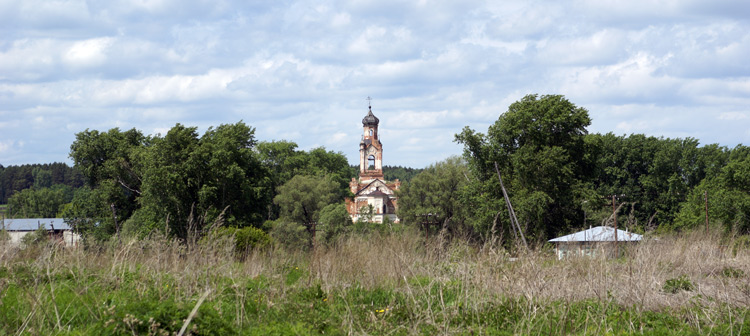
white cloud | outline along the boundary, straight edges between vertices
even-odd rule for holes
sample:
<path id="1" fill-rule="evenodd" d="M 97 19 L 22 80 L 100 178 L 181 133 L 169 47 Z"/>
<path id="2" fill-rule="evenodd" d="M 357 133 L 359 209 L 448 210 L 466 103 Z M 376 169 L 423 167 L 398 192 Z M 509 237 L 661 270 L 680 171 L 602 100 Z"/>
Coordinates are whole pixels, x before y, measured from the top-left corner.
<path id="1" fill-rule="evenodd" d="M 718 119 L 723 120 L 728 120 L 732 121 L 743 120 L 750 118 L 747 113 L 739 112 L 724 112 L 719 115 Z"/>
<path id="2" fill-rule="evenodd" d="M 114 39 L 105 37 L 106 38 L 99 38 L 86 40 L 73 43 L 64 53 L 62 57 L 65 63 L 75 67 L 95 67 L 104 63 L 107 59 L 106 51 L 112 44 Z"/>
<path id="3" fill-rule="evenodd" d="M 387 164 L 424 166 L 461 151 L 452 136 L 467 125 L 483 132 L 513 102 L 530 93 L 565 95 L 574 103 L 591 111 L 593 132 L 645 132 L 651 135 L 698 137 L 703 143 L 718 142 L 730 146 L 749 140 L 746 124 L 750 99 L 750 21 L 745 17 L 750 4 L 731 1 L 577 1 L 565 4 L 545 1 L 459 2 L 342 1 L 338 0 L 275 2 L 140 0 L 139 1 L 29 1 L 0 3 L 0 131 L 4 163 L 65 161 L 73 134 L 84 129 L 138 128 L 146 132 L 164 133 L 176 123 L 205 127 L 242 120 L 257 128 L 258 139 L 285 139 L 298 142 L 305 149 L 318 144 L 346 153 L 355 163 L 367 96 L 373 96 L 373 110 L 380 119 Z M 21 129 L 34 126 L 36 137 Z"/>

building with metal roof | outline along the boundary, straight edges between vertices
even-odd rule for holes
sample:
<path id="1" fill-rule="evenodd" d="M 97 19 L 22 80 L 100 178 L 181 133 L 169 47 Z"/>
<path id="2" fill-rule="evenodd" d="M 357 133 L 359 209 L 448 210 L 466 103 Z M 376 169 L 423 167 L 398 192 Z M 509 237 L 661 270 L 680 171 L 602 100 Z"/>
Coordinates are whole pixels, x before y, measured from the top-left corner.
<path id="1" fill-rule="evenodd" d="M 555 243 L 558 259 L 579 255 L 584 256 L 595 256 L 599 252 L 609 252 L 618 244 L 626 245 L 636 243 L 643 239 L 642 235 L 606 226 L 597 226 L 578 232 L 549 240 L 550 243 Z"/>
<path id="2" fill-rule="evenodd" d="M 4 219 L 0 220 L 0 230 L 4 230 L 9 234 L 11 244 L 21 244 L 22 238 L 26 235 L 39 229 L 43 229 L 47 231 L 51 238 L 65 243 L 66 246 L 76 246 L 80 241 L 80 235 L 73 232 L 73 228 L 62 218 L 18 218 L 14 219 Z"/>

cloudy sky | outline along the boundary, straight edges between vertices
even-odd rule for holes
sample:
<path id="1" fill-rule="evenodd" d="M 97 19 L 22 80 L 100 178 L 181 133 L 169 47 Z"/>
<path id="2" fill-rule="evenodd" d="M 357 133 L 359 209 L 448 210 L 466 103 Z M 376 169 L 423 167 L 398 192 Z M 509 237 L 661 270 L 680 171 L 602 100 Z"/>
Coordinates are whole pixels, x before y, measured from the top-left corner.
<path id="1" fill-rule="evenodd" d="M 703 144 L 716 143 L 731 147 L 750 143 L 750 1 L 680 1 L 441 1 L 421 0 L 301 1 L 69 0 L 0 0 L 0 165 L 66 161 L 75 133 L 88 129 L 137 128 L 148 134 L 164 133 L 177 123 L 198 127 L 201 133 L 211 126 L 242 120 L 255 128 L 259 140 L 292 140 L 305 149 L 321 146 L 346 154 L 350 162 L 357 163 L 362 119 L 367 111 L 366 97 L 372 97 L 373 112 L 379 117 L 385 164 L 422 167 L 462 151 L 452 138 L 466 125 L 483 132 L 513 102 L 530 93 L 561 94 L 588 110 L 593 121 L 589 132 L 699 138 Z"/>

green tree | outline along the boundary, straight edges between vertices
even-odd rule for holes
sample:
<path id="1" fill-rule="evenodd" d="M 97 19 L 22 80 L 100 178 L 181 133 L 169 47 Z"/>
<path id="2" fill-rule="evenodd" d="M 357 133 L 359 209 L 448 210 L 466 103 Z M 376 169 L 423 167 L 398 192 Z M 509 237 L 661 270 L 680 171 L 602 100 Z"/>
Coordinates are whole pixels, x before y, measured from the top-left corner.
<path id="1" fill-rule="evenodd" d="M 459 157 L 452 157 L 431 165 L 412 178 L 410 182 L 405 182 L 398 191 L 399 202 L 398 217 L 406 223 L 416 223 L 420 221 L 420 216 L 429 213 L 437 215 L 443 223 L 443 227 L 453 230 L 463 227 L 466 215 L 465 206 L 462 198 L 467 182 L 468 169 L 466 163 Z"/>
<path id="2" fill-rule="evenodd" d="M 228 224 L 236 227 L 261 226 L 265 204 L 263 200 L 265 189 L 264 181 L 266 174 L 253 150 L 255 144 L 254 129 L 239 121 L 235 124 L 220 125 L 216 128 L 209 128 L 203 136 L 199 138 L 195 127 L 186 127 L 177 123 L 163 138 L 154 138 L 150 147 L 144 154 L 143 194 L 139 199 L 140 207 L 137 214 L 139 231 L 143 233 L 169 225 L 170 232 L 181 238 L 186 238 L 190 230 L 200 233 L 223 212 Z"/>
<path id="3" fill-rule="evenodd" d="M 349 166 L 346 158 L 343 154 L 325 150 L 321 147 L 312 149 L 308 152 L 297 150 L 297 143 L 285 141 L 274 141 L 272 142 L 262 142 L 258 144 L 257 149 L 261 163 L 268 171 L 268 199 L 272 200 L 280 186 L 288 181 L 296 175 L 322 176 L 327 175 L 336 182 L 342 193 L 347 193 L 349 180 L 356 175 L 356 169 L 354 172 Z M 269 203 L 265 219 L 272 220 L 280 217 L 280 209 L 277 205 Z"/>
<path id="4" fill-rule="evenodd" d="M 680 210 L 673 224 L 666 227 L 670 229 L 682 229 L 699 227 L 705 223 L 705 202 L 704 193 L 708 192 L 709 216 L 712 222 L 722 224 L 726 230 L 735 230 L 743 234 L 750 233 L 750 147 L 739 145 L 730 151 L 727 163 L 716 176 L 709 175 L 689 193 L 685 202 L 681 204 Z"/>
<path id="5" fill-rule="evenodd" d="M 350 232 L 353 227 L 353 223 L 351 217 L 346 208 L 345 204 L 341 203 L 333 203 L 325 206 L 319 213 L 319 222 L 321 225 L 321 234 L 318 235 L 321 241 L 327 244 L 331 244 L 335 242 L 337 238 Z"/>
<path id="6" fill-rule="evenodd" d="M 143 177 L 144 151 L 150 144 L 151 138 L 144 136 L 140 131 L 133 129 L 124 132 L 115 127 L 107 132 L 87 130 L 76 134 L 76 139 L 71 146 L 70 156 L 73 160 L 76 168 L 85 177 L 88 187 L 97 189 L 97 193 L 104 202 L 102 211 L 110 211 L 114 209 L 117 217 L 123 220 L 128 219 L 138 207 L 137 200 L 141 195 Z"/>
<path id="7" fill-rule="evenodd" d="M 82 235 L 84 240 L 101 241 L 109 239 L 116 231 L 113 214 L 107 203 L 107 196 L 103 190 L 96 189 L 92 189 L 86 186 L 76 190 L 71 202 L 64 205 L 61 211 L 61 215 L 74 231 Z"/>
<path id="8" fill-rule="evenodd" d="M 583 219 L 580 203 L 590 193 L 583 182 L 591 173 L 592 165 L 586 151 L 584 138 L 587 133 L 586 128 L 590 123 L 587 110 L 576 106 L 560 95 L 527 95 L 521 100 L 510 105 L 508 111 L 502 114 L 488 130 L 487 134 L 477 133 L 467 127 L 455 137 L 464 147 L 464 155 L 475 180 L 481 182 L 469 184 L 470 193 L 477 195 L 470 198 L 469 206 L 483 210 L 478 215 L 481 221 L 473 221 L 479 230 L 486 230 L 492 226 L 493 219 L 504 210 L 497 207 L 502 197 L 494 167 L 497 162 L 519 219 L 529 235 L 539 240 L 546 239 L 566 230 Z M 487 204 L 470 204 L 474 202 L 481 202 Z"/>
<path id="9" fill-rule="evenodd" d="M 650 223 L 654 226 L 671 224 L 690 191 L 707 176 L 715 176 L 725 164 L 728 153 L 725 148 L 714 145 L 699 147 L 697 139 L 674 139 L 650 137 L 640 134 L 635 134 L 628 136 L 619 136 L 609 133 L 604 135 L 592 134 L 586 138 L 589 148 L 597 151 L 596 168 L 591 184 L 599 195 L 622 195 L 619 202 L 629 202 L 635 224 L 642 226 Z M 608 210 L 600 211 L 599 217 L 607 217 L 612 212 L 607 200 L 592 200 L 591 204 L 597 203 Z"/>
<path id="10" fill-rule="evenodd" d="M 13 194 L 9 199 L 9 213 L 11 217 L 20 218 L 55 218 L 61 209 L 61 206 L 69 201 L 66 198 L 66 191 L 61 188 L 53 188 L 31 189 L 22 190 Z"/>
<path id="11" fill-rule="evenodd" d="M 306 175 L 297 175 L 278 188 L 278 193 L 274 199 L 274 203 L 280 206 L 282 219 L 288 222 L 292 222 L 306 227 L 308 232 L 312 233 L 312 224 L 318 221 L 319 217 L 319 212 L 327 205 L 343 200 L 343 195 L 338 185 L 332 178 L 327 175 L 322 177 Z"/>
<path id="12" fill-rule="evenodd" d="M 52 175 L 51 171 L 43 169 L 39 167 L 35 167 L 32 171 L 34 182 L 33 186 L 35 189 L 39 189 L 51 187 L 53 182 L 52 179 Z"/>
<path id="13" fill-rule="evenodd" d="M 398 166 L 392 166 L 385 165 L 383 168 L 384 178 L 388 181 L 393 181 L 397 179 L 403 182 L 410 181 L 414 177 L 420 173 L 424 169 Z M 357 171 L 359 169 L 356 167 L 353 168 Z"/>

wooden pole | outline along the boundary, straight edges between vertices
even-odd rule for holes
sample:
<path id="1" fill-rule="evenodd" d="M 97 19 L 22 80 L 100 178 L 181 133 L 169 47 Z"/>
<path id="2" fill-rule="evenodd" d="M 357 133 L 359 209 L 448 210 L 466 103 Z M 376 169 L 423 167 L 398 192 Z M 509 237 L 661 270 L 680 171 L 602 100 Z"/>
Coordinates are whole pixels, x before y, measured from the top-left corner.
<path id="1" fill-rule="evenodd" d="M 526 240 L 516 216 L 511 203 L 508 195 L 503 183 L 499 170 L 497 162 L 494 162 L 495 167 L 499 180 L 501 187 L 510 215 L 511 225 L 515 224 L 523 243 L 527 251 L 528 247 Z"/>

